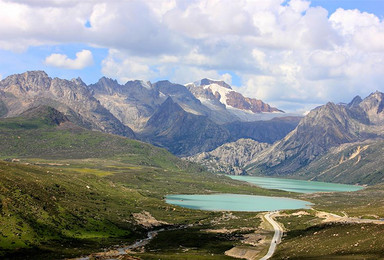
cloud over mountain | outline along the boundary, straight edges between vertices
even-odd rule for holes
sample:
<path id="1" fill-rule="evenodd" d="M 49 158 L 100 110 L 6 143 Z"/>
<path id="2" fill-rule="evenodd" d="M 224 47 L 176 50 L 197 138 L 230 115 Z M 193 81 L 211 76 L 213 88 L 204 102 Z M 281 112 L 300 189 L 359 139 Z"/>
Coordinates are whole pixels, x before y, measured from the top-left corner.
<path id="1" fill-rule="evenodd" d="M 382 87 L 384 66 L 384 23 L 381 17 L 357 10 L 345 10 L 341 8 L 332 13 L 321 7 L 312 5 L 311 1 L 297 0 L 284 1 L 280 0 L 250 0 L 232 1 L 228 0 L 164 1 L 151 0 L 115 1 L 98 0 L 90 1 L 28 1 L 24 0 L 10 1 L 0 0 L 0 35 L 0 49 L 22 52 L 32 46 L 61 45 L 71 42 L 108 49 L 108 54 L 101 63 L 103 75 L 123 80 L 140 78 L 147 80 L 166 78 L 177 82 L 186 83 L 197 78 L 210 77 L 222 79 L 226 73 L 241 79 L 243 87 L 237 90 L 248 96 L 260 98 L 284 109 L 306 109 L 299 103 L 305 103 L 309 107 L 331 100 L 336 101 L 347 100 L 356 94 L 364 95 Z M 65 64 L 69 61 L 63 56 L 53 56 L 56 64 Z"/>
<path id="2" fill-rule="evenodd" d="M 66 56 L 68 55 L 60 54 L 56 53 L 49 56 L 45 59 L 45 63 L 48 65 L 67 69 L 82 69 L 93 64 L 93 59 L 92 52 L 88 50 L 83 50 L 77 53 L 76 52 L 76 57 L 75 59 L 71 59 Z"/>

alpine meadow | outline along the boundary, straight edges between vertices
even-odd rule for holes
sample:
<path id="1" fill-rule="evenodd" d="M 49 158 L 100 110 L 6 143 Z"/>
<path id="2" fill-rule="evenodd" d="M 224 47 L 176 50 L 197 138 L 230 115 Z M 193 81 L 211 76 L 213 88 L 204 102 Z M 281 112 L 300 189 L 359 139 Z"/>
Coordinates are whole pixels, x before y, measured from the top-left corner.
<path id="1" fill-rule="evenodd" d="M 303 259 L 384 259 L 384 4 L 379 0 L 334 1 L 312 0 L 161 0 L 89 0 L 85 1 L 61 0 L 0 0 L 0 172 L 0 259 L 136 260 Z"/>

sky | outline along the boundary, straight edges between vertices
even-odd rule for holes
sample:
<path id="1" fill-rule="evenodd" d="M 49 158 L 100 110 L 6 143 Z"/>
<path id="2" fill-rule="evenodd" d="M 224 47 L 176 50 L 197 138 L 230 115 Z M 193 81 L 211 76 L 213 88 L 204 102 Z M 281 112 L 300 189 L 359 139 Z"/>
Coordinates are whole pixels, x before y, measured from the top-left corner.
<path id="1" fill-rule="evenodd" d="M 50 76 L 69 79 L 81 77 L 86 84 L 96 83 L 101 76 L 117 79 L 122 84 L 129 80 L 139 79 L 154 82 L 165 79 L 182 84 L 205 78 L 224 80 L 245 96 L 260 99 L 287 112 L 302 113 L 327 102 L 349 102 L 356 94 L 364 97 L 377 90 L 384 92 L 384 1 L 378 0 L 152 0 L 0 0 L 0 79 L 10 75 L 31 70 L 45 70 Z"/>

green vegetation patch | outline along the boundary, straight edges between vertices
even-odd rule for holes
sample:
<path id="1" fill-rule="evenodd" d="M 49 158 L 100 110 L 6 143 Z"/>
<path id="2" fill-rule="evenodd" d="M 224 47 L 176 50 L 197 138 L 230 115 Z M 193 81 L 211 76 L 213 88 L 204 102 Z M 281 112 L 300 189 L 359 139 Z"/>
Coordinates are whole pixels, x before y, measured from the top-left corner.
<path id="1" fill-rule="evenodd" d="M 315 204 L 315 208 L 318 210 L 330 212 L 343 216 L 345 214 L 352 217 L 362 217 L 379 219 L 380 218 L 384 218 L 384 184 L 377 184 L 379 185 L 370 186 L 362 190 L 354 192 L 346 192 L 315 194 L 310 194 L 302 195 L 302 199 L 310 201 Z"/>
<path id="2" fill-rule="evenodd" d="M 360 259 L 380 259 L 384 258 L 384 225 L 366 224 L 337 224 L 326 224 L 318 225 L 302 230 L 297 230 L 289 231 L 278 248 L 272 259 Z"/>
<path id="3" fill-rule="evenodd" d="M 139 254 L 144 259 L 233 259 L 233 258 L 224 256 L 224 252 L 232 248 L 235 240 L 236 241 L 242 236 L 236 236 L 232 234 L 223 234 L 203 232 L 199 230 L 203 227 L 195 227 L 183 230 L 165 231 L 158 234 L 146 248 L 147 253 Z"/>
<path id="4" fill-rule="evenodd" d="M 7 114 L 8 112 L 8 110 L 4 102 L 0 99 L 0 117 L 1 117 Z"/>
<path id="5" fill-rule="evenodd" d="M 282 212 L 282 216 L 277 217 L 276 220 L 280 223 L 282 223 L 285 229 L 290 231 L 295 230 L 305 230 L 305 229 L 315 225 L 320 224 L 321 220 L 317 217 L 316 216 L 314 211 L 312 210 L 303 210 L 299 211 L 284 211 Z"/>

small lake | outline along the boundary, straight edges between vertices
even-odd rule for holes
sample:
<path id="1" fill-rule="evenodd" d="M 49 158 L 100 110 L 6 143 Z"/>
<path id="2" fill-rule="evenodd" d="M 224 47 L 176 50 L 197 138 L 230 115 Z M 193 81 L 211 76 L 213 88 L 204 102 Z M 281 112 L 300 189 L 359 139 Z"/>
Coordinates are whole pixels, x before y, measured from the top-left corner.
<path id="1" fill-rule="evenodd" d="M 328 192 L 345 192 L 356 191 L 364 188 L 362 186 L 331 183 L 311 181 L 301 180 L 288 179 L 276 178 L 260 177 L 252 176 L 236 176 L 228 175 L 231 179 L 248 182 L 267 189 L 277 189 L 287 191 L 302 193 Z"/>
<path id="2" fill-rule="evenodd" d="M 170 195 L 166 196 L 166 203 L 192 209 L 219 211 L 246 211 L 251 212 L 296 209 L 305 209 L 310 208 L 312 204 L 306 201 L 281 197 L 256 196 L 252 195 L 228 194 L 211 194 L 207 195 Z M 356 191 L 361 189 L 364 187 L 353 185 L 339 184 L 301 180 L 248 176 L 229 176 L 230 178 L 251 183 L 267 189 L 276 189 L 301 193 L 330 192 L 343 192 Z"/>
<path id="3" fill-rule="evenodd" d="M 278 197 L 273 197 L 249 195 L 231 194 L 211 194 L 207 195 L 170 195 L 166 196 L 166 203 L 192 209 L 219 211 L 244 211 L 251 212 L 270 211 L 288 209 L 302 209 L 309 208 L 312 204 L 306 201 L 294 199 Z"/>

